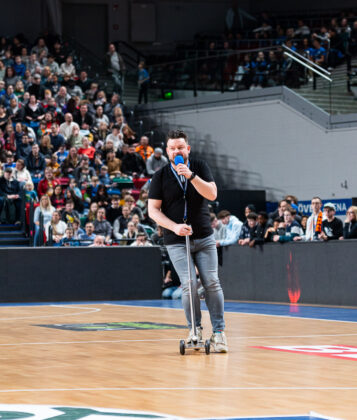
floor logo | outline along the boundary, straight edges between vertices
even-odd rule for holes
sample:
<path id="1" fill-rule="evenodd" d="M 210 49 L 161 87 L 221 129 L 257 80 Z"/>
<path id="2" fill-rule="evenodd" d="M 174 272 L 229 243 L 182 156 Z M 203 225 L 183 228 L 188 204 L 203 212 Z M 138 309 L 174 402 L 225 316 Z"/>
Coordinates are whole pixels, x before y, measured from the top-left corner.
<path id="1" fill-rule="evenodd" d="M 101 420 L 109 420 L 118 417 L 118 420 L 185 420 L 185 418 L 176 416 L 149 412 L 100 408 L 78 407 L 65 407 L 38 405 L 20 405 L 0 404 L 0 420 L 11 420 L 78 420 L 90 419 Z M 312 412 L 308 415 L 294 416 L 275 416 L 259 417 L 259 420 L 269 420 L 275 419 L 284 420 L 332 420 L 332 418 L 321 415 Z M 258 419 L 254 417 L 219 417 L 220 419 L 233 420 L 251 420 Z M 214 418 L 205 418 L 204 420 L 214 420 Z M 198 417 L 196 420 L 200 420 Z"/>
<path id="2" fill-rule="evenodd" d="M 320 345 L 318 346 L 252 346 L 252 347 L 261 349 L 272 350 L 287 352 L 314 355 L 323 357 L 352 360 L 357 360 L 357 347 L 350 346 L 334 345 Z"/>
<path id="3" fill-rule="evenodd" d="M 184 329 L 188 327 L 181 325 L 160 323 L 148 322 L 111 322 L 109 323 L 96 323 L 74 324 L 49 324 L 35 325 L 38 326 L 50 328 L 69 330 L 76 331 L 109 331 L 132 330 L 156 330 L 179 329 Z"/>
<path id="4" fill-rule="evenodd" d="M 121 420 L 128 419 L 144 420 L 153 419 L 164 420 L 162 419 L 177 420 L 181 418 L 173 416 L 139 411 L 120 410 L 114 409 L 96 408 L 64 407 L 37 405 L 14 405 L 0 404 L 0 419 L 11 420 L 29 419 L 30 420 L 45 420 L 49 419 L 54 420 L 80 420 L 92 416 L 98 420 L 105 420 L 111 417 L 117 417 Z"/>

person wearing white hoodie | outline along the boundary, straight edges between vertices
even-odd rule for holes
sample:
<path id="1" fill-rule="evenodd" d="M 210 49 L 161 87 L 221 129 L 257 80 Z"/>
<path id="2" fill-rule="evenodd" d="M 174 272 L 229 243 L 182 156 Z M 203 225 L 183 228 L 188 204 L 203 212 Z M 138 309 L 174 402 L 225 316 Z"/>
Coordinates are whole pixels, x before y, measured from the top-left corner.
<path id="1" fill-rule="evenodd" d="M 33 184 L 32 179 L 30 174 L 25 165 L 25 161 L 23 159 L 19 159 L 16 161 L 16 165 L 12 172 L 12 176 L 14 180 L 15 179 L 19 182 L 21 187 L 25 186 L 25 184 L 29 182 Z"/>
<path id="2" fill-rule="evenodd" d="M 235 216 L 231 214 L 228 210 L 222 210 L 218 213 L 217 217 L 225 227 L 225 236 L 223 239 L 215 241 L 217 247 L 230 245 L 235 244 L 238 242 L 239 237 L 243 223 Z"/>

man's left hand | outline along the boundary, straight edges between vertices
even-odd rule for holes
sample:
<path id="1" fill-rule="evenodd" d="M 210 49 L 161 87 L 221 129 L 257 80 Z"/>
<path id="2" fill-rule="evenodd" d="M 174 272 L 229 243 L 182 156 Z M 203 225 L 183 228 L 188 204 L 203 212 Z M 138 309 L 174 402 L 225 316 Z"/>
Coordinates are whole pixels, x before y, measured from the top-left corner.
<path id="1" fill-rule="evenodd" d="M 323 232 L 321 232 L 319 236 L 319 238 L 325 240 L 325 241 L 329 239 L 328 238 L 327 235 Z"/>
<path id="2" fill-rule="evenodd" d="M 191 177 L 192 173 L 192 171 L 184 164 L 181 163 L 177 165 L 176 170 L 178 174 L 178 175 L 182 175 L 187 179 L 189 179 Z"/>

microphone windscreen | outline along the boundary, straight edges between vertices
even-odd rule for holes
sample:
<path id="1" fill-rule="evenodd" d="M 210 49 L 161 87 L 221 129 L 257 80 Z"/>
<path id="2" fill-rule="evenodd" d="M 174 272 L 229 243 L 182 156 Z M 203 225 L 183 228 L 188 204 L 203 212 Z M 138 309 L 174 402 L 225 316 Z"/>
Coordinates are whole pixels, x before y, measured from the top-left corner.
<path id="1" fill-rule="evenodd" d="M 177 155 L 174 160 L 175 165 L 177 165 L 181 163 L 182 165 L 184 162 L 184 160 L 182 156 L 181 155 Z"/>

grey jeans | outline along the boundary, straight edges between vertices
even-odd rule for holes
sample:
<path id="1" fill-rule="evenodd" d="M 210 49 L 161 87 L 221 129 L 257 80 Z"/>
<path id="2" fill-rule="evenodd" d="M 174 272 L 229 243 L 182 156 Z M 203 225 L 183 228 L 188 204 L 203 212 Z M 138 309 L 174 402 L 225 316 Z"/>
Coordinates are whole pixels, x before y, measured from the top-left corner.
<path id="1" fill-rule="evenodd" d="M 196 240 L 190 239 L 191 263 L 191 277 L 193 280 L 193 285 L 192 289 L 196 321 L 196 326 L 201 327 L 201 319 L 200 300 L 197 291 L 197 285 L 195 269 L 195 265 L 197 266 L 200 276 L 201 283 L 205 290 L 205 299 L 207 307 L 209 311 L 213 331 L 223 331 L 225 326 L 224 319 L 224 297 L 218 276 L 218 262 L 216 244 L 213 234 L 205 238 Z M 172 263 L 180 279 L 182 287 L 182 301 L 189 329 L 191 327 L 190 303 L 189 292 L 189 282 L 188 268 L 185 243 L 166 246 Z"/>

